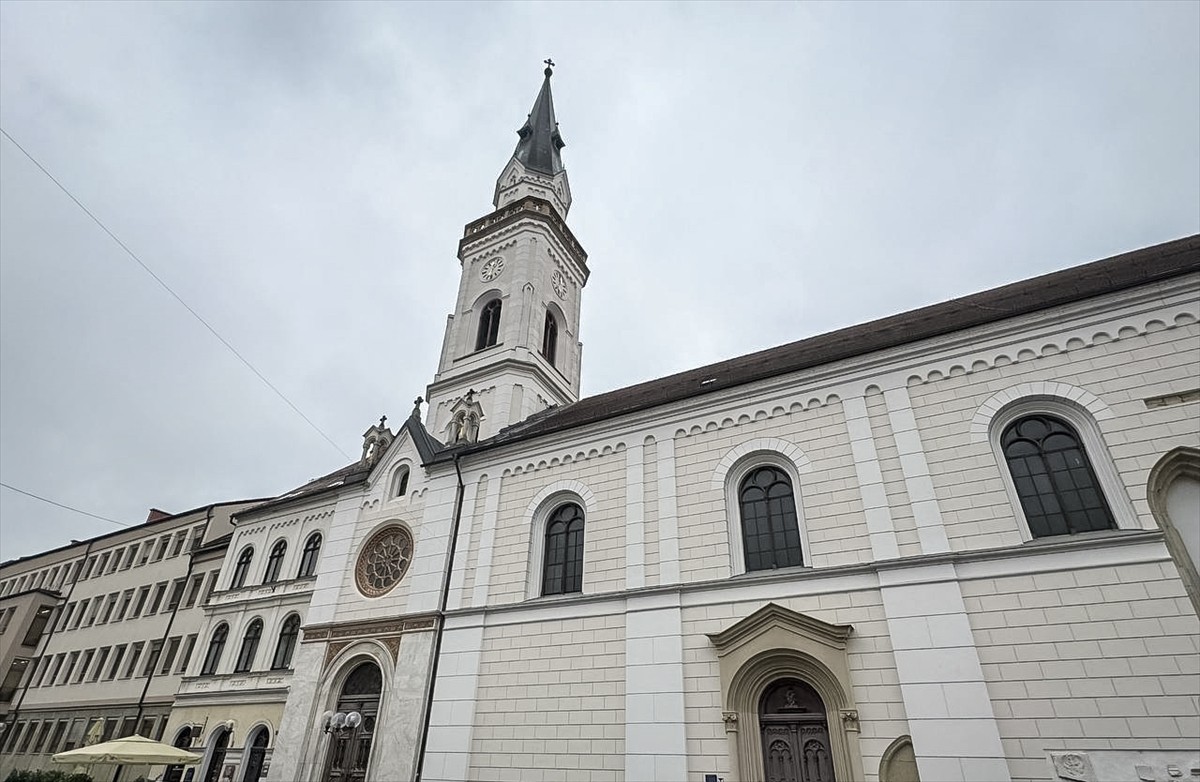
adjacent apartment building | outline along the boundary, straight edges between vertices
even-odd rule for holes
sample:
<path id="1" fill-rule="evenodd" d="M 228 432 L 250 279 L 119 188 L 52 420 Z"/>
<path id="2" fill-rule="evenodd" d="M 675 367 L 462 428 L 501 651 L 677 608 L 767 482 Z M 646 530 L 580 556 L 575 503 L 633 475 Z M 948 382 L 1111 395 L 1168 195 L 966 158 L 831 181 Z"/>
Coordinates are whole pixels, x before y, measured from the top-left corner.
<path id="1" fill-rule="evenodd" d="M 55 752 L 135 733 L 157 739 L 162 737 L 181 677 L 195 651 L 206 598 L 215 588 L 233 514 L 259 501 L 255 500 L 213 504 L 173 515 L 153 509 L 143 524 L 0 565 L 0 664 L 5 672 L 0 692 L 5 730 L 0 735 L 0 779 L 17 768 L 45 768 Z M 120 778 L 131 780 L 148 769 L 129 767 Z"/>

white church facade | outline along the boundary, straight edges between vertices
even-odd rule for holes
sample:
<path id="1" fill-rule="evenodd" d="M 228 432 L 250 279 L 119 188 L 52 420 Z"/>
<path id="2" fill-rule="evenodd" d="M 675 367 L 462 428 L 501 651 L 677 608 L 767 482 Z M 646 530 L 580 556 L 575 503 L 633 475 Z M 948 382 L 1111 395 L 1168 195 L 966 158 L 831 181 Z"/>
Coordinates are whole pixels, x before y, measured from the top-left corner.
<path id="1" fill-rule="evenodd" d="M 239 724 L 213 717 L 191 746 L 206 756 L 196 781 L 266 778 L 272 782 L 567 780 L 649 782 L 1118 780 L 1134 773 L 1200 775 L 1200 594 L 1197 590 L 1200 482 L 1200 237 L 1187 238 L 581 400 L 579 314 L 589 272 L 587 255 L 566 224 L 571 201 L 547 71 L 545 81 L 494 194 L 495 211 L 468 225 L 459 247 L 462 279 L 424 416 L 420 404 L 395 432 L 383 422 L 367 431 L 361 460 L 240 516 L 181 703 L 244 705 Z M 255 646 L 246 660 L 246 634 L 256 626 Z"/>

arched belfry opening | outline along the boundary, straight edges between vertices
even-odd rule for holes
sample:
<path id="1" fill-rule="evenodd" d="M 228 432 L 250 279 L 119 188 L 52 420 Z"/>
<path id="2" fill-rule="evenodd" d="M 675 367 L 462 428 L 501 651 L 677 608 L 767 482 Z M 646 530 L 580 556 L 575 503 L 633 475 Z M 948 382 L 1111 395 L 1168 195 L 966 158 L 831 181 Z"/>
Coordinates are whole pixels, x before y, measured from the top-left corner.
<path id="1" fill-rule="evenodd" d="M 831 624 L 771 603 L 721 632 L 708 635 L 717 651 L 721 682 L 721 697 L 732 769 L 738 782 L 851 782 L 864 778 L 859 745 L 858 713 L 852 693 L 846 647 L 852 626 Z"/>

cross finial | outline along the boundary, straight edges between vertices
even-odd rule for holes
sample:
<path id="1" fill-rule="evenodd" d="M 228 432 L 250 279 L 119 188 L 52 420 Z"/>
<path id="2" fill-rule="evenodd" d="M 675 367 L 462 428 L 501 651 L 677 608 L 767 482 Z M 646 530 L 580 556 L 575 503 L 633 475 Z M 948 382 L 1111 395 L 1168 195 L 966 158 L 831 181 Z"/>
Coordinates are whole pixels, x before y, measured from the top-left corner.
<path id="1" fill-rule="evenodd" d="M 379 424 L 380 429 L 386 428 L 385 427 L 387 417 L 386 415 L 382 415 Z"/>
<path id="2" fill-rule="evenodd" d="M 552 68 L 556 66 L 552 59 L 548 58 L 543 61 L 547 66 L 543 73 L 547 77 L 551 76 L 553 72 Z"/>
<path id="3" fill-rule="evenodd" d="M 421 404 L 425 401 L 422 396 L 418 395 L 414 401 L 414 405 L 413 410 L 411 416 L 415 418 L 420 419 L 421 415 Z"/>

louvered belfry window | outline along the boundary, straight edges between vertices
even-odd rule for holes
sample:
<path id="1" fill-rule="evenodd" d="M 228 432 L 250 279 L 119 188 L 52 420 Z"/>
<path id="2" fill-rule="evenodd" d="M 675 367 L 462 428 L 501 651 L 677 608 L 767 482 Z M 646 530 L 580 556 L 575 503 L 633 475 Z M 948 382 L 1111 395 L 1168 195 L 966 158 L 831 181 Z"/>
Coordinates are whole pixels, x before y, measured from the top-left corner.
<path id="1" fill-rule="evenodd" d="M 568 503 L 555 508 L 548 520 L 546 528 L 542 595 L 550 595 L 580 592 L 582 588 L 584 542 L 584 513 L 578 504 Z"/>
<path id="2" fill-rule="evenodd" d="M 1094 471 L 1075 429 L 1066 421 L 1049 415 L 1036 414 L 1023 416 L 1006 427 L 1001 436 L 1001 445 L 1032 535 L 1036 538 L 1116 528 L 1113 517 L 1102 493 Z"/>

